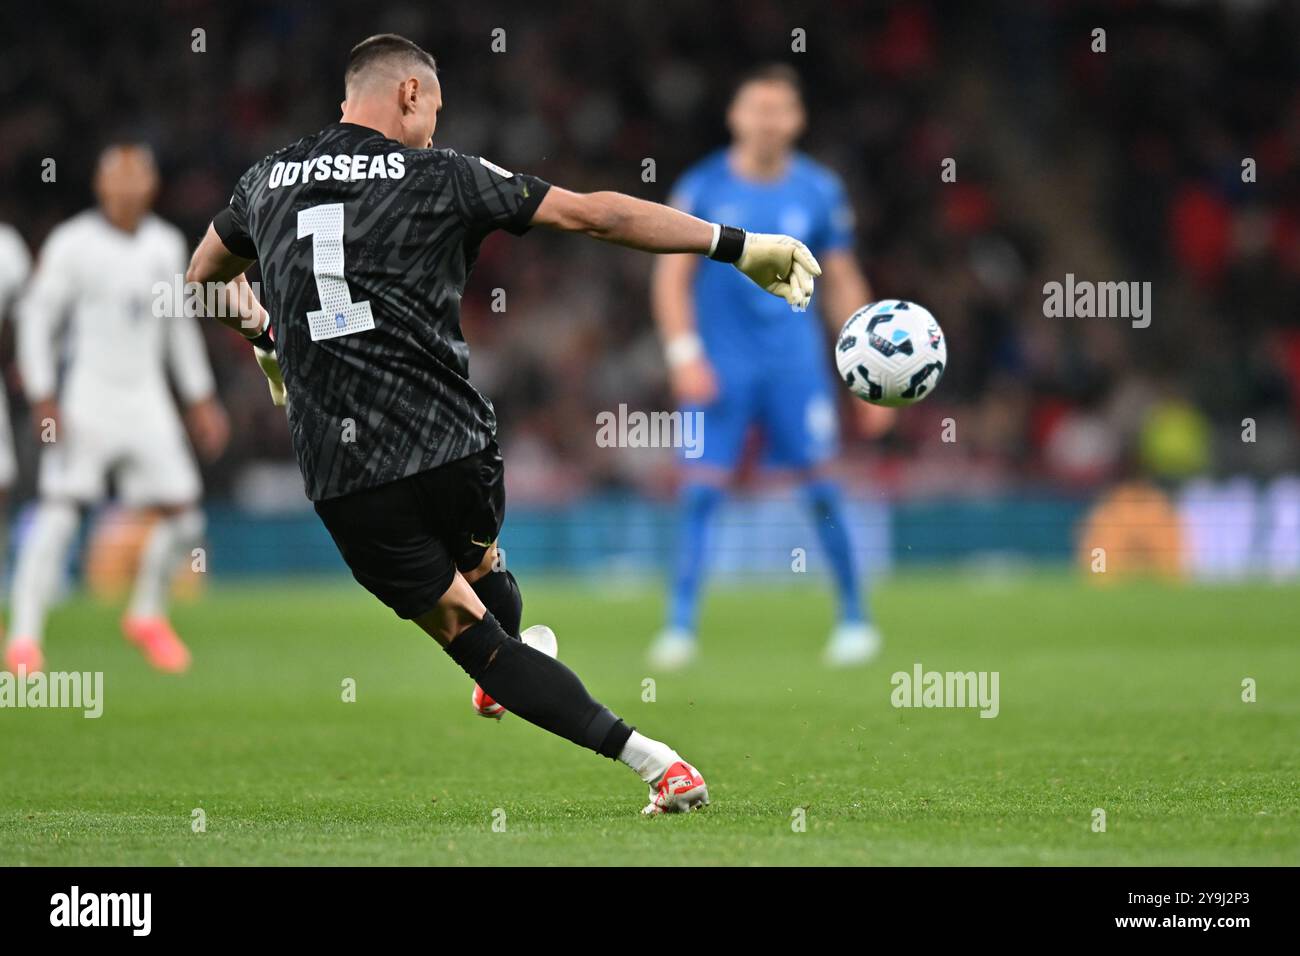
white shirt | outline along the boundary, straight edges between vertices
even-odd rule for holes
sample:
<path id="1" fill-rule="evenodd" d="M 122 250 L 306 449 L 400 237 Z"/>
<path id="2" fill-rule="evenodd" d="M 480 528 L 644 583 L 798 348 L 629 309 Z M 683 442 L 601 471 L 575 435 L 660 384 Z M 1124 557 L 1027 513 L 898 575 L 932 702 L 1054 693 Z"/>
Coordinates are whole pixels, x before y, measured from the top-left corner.
<path id="1" fill-rule="evenodd" d="M 118 399 L 160 401 L 167 396 L 167 372 L 169 368 L 183 399 L 188 403 L 210 396 L 215 386 L 196 318 L 180 313 L 172 291 L 181 285 L 188 262 L 188 246 L 180 230 L 156 216 L 147 215 L 132 234 L 112 226 L 98 210 L 88 210 L 55 227 L 42 247 L 33 279 L 17 310 L 17 353 L 26 393 L 31 401 L 55 396 L 60 352 L 68 364 L 59 397 L 60 404 L 92 409 Z M 169 289 L 159 305 L 159 289 Z M 61 332 L 61 349 L 55 348 Z"/>
<path id="2" fill-rule="evenodd" d="M 6 224 L 0 223 L 0 317 L 3 316 L 8 305 L 17 295 L 28 276 L 31 264 L 26 245 L 16 229 Z"/>

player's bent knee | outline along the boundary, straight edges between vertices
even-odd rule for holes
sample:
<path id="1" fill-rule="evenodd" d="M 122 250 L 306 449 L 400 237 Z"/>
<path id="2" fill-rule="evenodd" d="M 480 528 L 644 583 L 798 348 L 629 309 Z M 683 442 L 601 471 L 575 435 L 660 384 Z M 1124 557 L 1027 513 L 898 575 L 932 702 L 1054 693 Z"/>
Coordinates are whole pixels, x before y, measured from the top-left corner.
<path id="1" fill-rule="evenodd" d="M 464 573 L 465 580 L 471 585 L 484 576 L 492 571 L 497 559 L 497 546 L 494 542 L 486 551 L 483 558 L 477 567 Z"/>
<path id="2" fill-rule="evenodd" d="M 463 631 L 484 618 L 486 607 L 461 573 L 457 572 L 450 586 L 433 609 L 412 620 L 444 647 L 448 645 Z"/>

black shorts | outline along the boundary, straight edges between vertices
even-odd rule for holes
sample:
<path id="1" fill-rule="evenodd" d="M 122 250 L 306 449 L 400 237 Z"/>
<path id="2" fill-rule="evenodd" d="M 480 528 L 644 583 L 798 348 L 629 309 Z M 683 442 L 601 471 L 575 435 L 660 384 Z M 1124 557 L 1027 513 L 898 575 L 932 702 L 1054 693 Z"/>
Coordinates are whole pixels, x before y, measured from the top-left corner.
<path id="1" fill-rule="evenodd" d="M 477 567 L 499 534 L 504 515 L 503 460 L 494 441 L 487 448 L 471 456 L 416 475 L 348 495 L 315 502 L 315 508 L 357 581 L 403 618 L 416 618 L 433 609 L 451 584 L 457 569 L 465 572 Z"/>

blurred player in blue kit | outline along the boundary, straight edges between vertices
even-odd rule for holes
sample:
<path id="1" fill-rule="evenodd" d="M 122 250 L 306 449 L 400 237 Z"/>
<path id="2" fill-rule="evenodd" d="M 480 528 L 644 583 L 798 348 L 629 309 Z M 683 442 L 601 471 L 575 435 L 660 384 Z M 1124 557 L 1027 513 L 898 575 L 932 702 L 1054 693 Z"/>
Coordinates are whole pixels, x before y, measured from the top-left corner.
<path id="1" fill-rule="evenodd" d="M 794 312 L 787 303 L 750 286 L 735 270 L 691 256 L 674 254 L 658 260 L 652 286 L 653 311 L 664 345 L 674 395 L 685 412 L 703 412 L 703 444 L 699 457 L 683 458 L 680 523 L 666 627 L 649 650 L 652 664 L 665 670 L 687 665 L 695 658 L 699 595 L 706 572 L 709 528 L 740 463 L 750 426 L 761 430 L 766 465 L 790 474 L 798 483 L 831 569 L 838 597 L 838 620 L 825 651 L 826 662 L 836 667 L 863 664 L 875 657 L 882 645 L 861 593 L 841 488 L 830 478 L 827 466 L 837 453 L 839 428 L 827 340 L 813 315 Z M 851 314 L 870 301 L 870 290 L 853 254 L 855 219 L 838 176 L 794 148 L 806 122 L 799 77 L 791 67 L 778 64 L 762 67 L 743 78 L 726 114 L 733 144 L 707 156 L 683 174 L 673 190 L 671 205 L 707 220 L 737 222 L 749 230 L 786 233 L 806 242 L 824 271 L 812 303 L 836 331 Z M 891 410 L 860 404 L 863 430 L 875 434 L 890 424 Z"/>

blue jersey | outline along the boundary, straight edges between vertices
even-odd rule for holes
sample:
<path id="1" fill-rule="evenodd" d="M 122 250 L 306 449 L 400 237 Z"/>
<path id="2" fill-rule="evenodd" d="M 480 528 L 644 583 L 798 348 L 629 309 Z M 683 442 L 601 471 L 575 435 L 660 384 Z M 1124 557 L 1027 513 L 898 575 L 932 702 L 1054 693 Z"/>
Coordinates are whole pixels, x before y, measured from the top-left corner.
<path id="1" fill-rule="evenodd" d="M 782 467 L 807 468 L 835 454 L 838 428 L 830 379 L 830 359 L 815 296 L 807 311 L 795 312 L 785 301 L 758 288 L 731 265 L 703 259 L 698 267 L 692 288 L 697 329 L 718 379 L 719 396 L 706 407 L 687 410 L 703 413 L 702 455 L 687 463 L 732 469 L 740 458 L 747 432 L 756 425 L 764 435 L 766 460 Z M 787 234 L 802 240 L 817 256 L 853 247 L 853 214 L 838 176 L 801 154 L 794 154 L 782 178 L 769 182 L 747 181 L 731 171 L 726 151 L 715 152 L 694 166 L 676 184 L 671 201 L 675 207 L 706 220 L 741 227 L 748 231 Z"/>
<path id="2" fill-rule="evenodd" d="M 839 176 L 799 152 L 793 155 L 781 179 L 761 182 L 743 179 L 731 170 L 726 150 L 717 150 L 689 169 L 673 188 L 671 205 L 708 221 L 738 226 L 748 231 L 786 234 L 802 240 L 817 255 L 853 247 L 853 214 Z M 827 363 L 816 298 L 805 313 L 794 312 L 785 301 L 756 287 L 729 264 L 703 260 L 692 284 L 697 327 L 711 362 L 723 373 L 740 363 L 777 373 Z"/>

